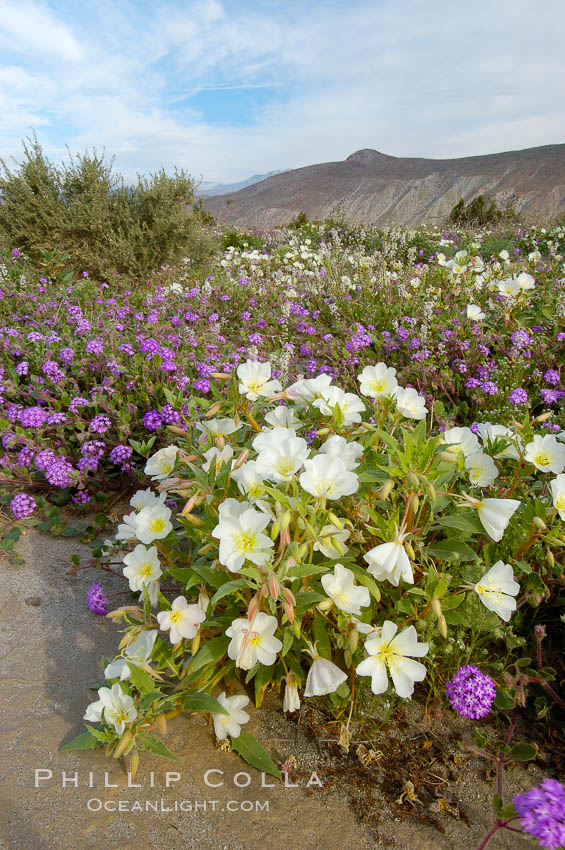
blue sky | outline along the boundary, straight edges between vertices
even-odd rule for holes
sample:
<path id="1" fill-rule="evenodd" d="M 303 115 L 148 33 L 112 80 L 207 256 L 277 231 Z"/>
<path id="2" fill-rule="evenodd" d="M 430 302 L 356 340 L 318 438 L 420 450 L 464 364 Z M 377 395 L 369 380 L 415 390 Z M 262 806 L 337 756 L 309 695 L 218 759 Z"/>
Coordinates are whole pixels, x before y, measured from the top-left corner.
<path id="1" fill-rule="evenodd" d="M 361 148 L 373 148 L 395 156 L 458 157 L 565 142 L 564 0 L 448 0 L 301 0 L 241 0 L 203 0 L 76 3 L 53 0 L 0 0 L 0 158 L 21 157 L 21 140 L 35 130 L 45 152 L 56 162 L 66 157 L 66 145 L 74 153 L 93 147 L 115 157 L 115 168 L 128 178 L 160 169 L 184 168 L 198 180 L 234 182 L 254 174 L 341 159 Z"/>

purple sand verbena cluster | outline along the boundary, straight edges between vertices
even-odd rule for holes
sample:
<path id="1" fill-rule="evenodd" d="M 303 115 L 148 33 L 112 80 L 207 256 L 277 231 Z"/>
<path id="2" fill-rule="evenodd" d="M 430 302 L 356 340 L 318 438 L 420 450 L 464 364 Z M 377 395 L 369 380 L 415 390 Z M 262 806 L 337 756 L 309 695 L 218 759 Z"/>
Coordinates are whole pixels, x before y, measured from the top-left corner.
<path id="1" fill-rule="evenodd" d="M 446 683 L 445 691 L 452 707 L 456 711 L 462 716 L 471 719 L 480 719 L 488 714 L 496 695 L 496 686 L 491 677 L 483 673 L 476 667 L 472 665 L 467 665 L 459 668 L 451 680 Z"/>
<path id="2" fill-rule="evenodd" d="M 101 583 L 97 582 L 93 582 L 87 593 L 87 604 L 90 610 L 95 614 L 102 616 L 106 615 L 108 610 L 108 601 L 103 591 Z"/>
<path id="3" fill-rule="evenodd" d="M 565 787 L 555 779 L 545 778 L 541 784 L 541 788 L 535 787 L 527 792 L 516 795 L 513 799 L 514 808 L 519 816 L 523 830 L 538 839 L 541 846 L 547 850 L 558 850 L 565 845 Z"/>

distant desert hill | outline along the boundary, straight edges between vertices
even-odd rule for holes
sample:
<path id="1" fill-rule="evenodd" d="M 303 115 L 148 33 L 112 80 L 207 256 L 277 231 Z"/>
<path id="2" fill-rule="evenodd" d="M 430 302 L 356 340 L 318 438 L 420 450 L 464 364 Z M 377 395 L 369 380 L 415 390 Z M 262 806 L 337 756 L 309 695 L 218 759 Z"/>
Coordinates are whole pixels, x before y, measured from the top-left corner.
<path id="1" fill-rule="evenodd" d="M 547 221 L 565 211 L 565 143 L 481 156 L 441 160 L 418 158 L 399 158 L 368 149 L 357 151 L 343 161 L 318 164 L 276 174 L 238 191 L 205 199 L 205 208 L 221 223 L 243 226 L 273 226 L 287 223 L 302 210 L 311 219 L 340 218 L 352 224 L 396 225 L 443 224 L 452 208 L 462 196 L 467 201 L 479 194 L 503 207 L 511 204 L 527 221 Z"/>

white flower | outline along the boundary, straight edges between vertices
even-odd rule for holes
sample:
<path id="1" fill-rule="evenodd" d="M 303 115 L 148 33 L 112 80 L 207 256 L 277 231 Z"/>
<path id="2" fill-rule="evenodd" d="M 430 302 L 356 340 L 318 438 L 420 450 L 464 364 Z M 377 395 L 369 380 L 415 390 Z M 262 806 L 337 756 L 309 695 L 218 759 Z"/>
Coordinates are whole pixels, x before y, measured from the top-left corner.
<path id="1" fill-rule="evenodd" d="M 320 551 L 329 559 L 335 559 L 348 552 L 344 542 L 350 537 L 350 531 L 346 529 L 339 530 L 334 526 L 330 524 L 324 526 L 320 533 L 320 538 L 314 544 L 314 551 Z M 343 548 L 340 552 L 332 542 L 332 538 L 335 538 L 343 544 Z"/>
<path id="2" fill-rule="evenodd" d="M 557 510 L 561 519 L 565 521 L 565 474 L 559 474 L 550 483 L 550 487 L 553 499 L 553 505 Z"/>
<path id="3" fill-rule="evenodd" d="M 500 251 L 498 255 L 501 260 L 506 261 L 509 259 L 509 252 L 505 249 L 504 249 Z"/>
<path id="4" fill-rule="evenodd" d="M 142 509 L 136 517 L 135 534 L 140 543 L 149 544 L 156 540 L 165 539 L 172 529 L 172 525 L 170 521 L 171 511 L 167 506 L 159 505 L 155 507 L 146 507 Z"/>
<path id="5" fill-rule="evenodd" d="M 331 385 L 331 378 L 326 374 L 321 374 L 314 378 L 298 381 L 285 390 L 285 396 L 292 401 L 298 406 L 305 406 L 313 401 L 322 397 L 323 393 L 327 391 Z"/>
<path id="6" fill-rule="evenodd" d="M 337 405 L 343 418 L 343 425 L 346 427 L 350 425 L 361 421 L 361 413 L 365 410 L 365 406 L 362 400 L 356 395 L 352 393 L 347 393 L 337 386 L 332 386 L 323 392 L 322 397 L 317 399 L 313 402 L 313 406 L 317 407 L 323 415 L 328 416 L 333 415 Z"/>
<path id="7" fill-rule="evenodd" d="M 271 520 L 265 513 L 259 512 L 250 507 L 236 516 L 220 515 L 220 521 L 212 531 L 212 535 L 220 540 L 219 553 L 219 560 L 231 572 L 238 572 L 246 559 L 259 566 L 266 564 L 270 557 L 270 550 L 274 545 L 273 541 L 262 532 Z"/>
<path id="8" fill-rule="evenodd" d="M 477 437 L 467 426 L 462 427 L 455 427 L 447 429 L 440 435 L 442 450 L 455 454 L 462 452 L 466 456 L 475 452 L 479 451 L 479 443 Z"/>
<path id="9" fill-rule="evenodd" d="M 477 427 L 481 438 L 484 444 L 495 441 L 497 437 L 502 437 L 513 442 L 509 446 L 496 456 L 507 457 L 514 459 L 519 459 L 519 455 L 515 444 L 520 445 L 520 441 L 512 430 L 500 424 L 482 423 L 478 423 Z"/>
<path id="10" fill-rule="evenodd" d="M 251 504 L 246 501 L 241 502 L 231 497 L 223 500 L 220 504 L 218 508 L 219 519 L 221 520 L 229 517 L 236 519 L 247 510 L 251 508 Z"/>
<path id="11" fill-rule="evenodd" d="M 387 367 L 385 363 L 380 362 L 372 366 L 366 366 L 363 370 L 357 377 L 360 384 L 360 391 L 363 395 L 374 398 L 391 397 L 398 386 L 398 382 L 396 378 L 396 369 L 392 367 Z"/>
<path id="12" fill-rule="evenodd" d="M 189 604 L 184 596 L 179 596 L 173 602 L 170 610 L 161 611 L 157 615 L 157 619 L 161 630 L 170 630 L 170 640 L 173 645 L 177 644 L 182 638 L 191 639 L 195 637 L 199 629 L 200 625 L 206 618 L 206 614 L 198 604 Z"/>
<path id="13" fill-rule="evenodd" d="M 273 436 L 267 441 L 262 434 L 253 441 L 253 447 L 261 446 L 256 460 L 258 474 L 277 482 L 283 482 L 290 481 L 293 477 L 302 467 L 310 452 L 307 442 L 303 438 L 296 436 L 295 432 L 285 428 L 276 427 L 268 433 Z M 262 442 L 258 439 L 263 437 Z"/>
<path id="14" fill-rule="evenodd" d="M 410 561 L 403 545 L 403 538 L 399 536 L 396 540 L 378 545 L 362 556 L 369 563 L 368 572 L 378 579 L 387 579 L 393 586 L 398 586 L 400 579 L 410 584 L 414 583 L 413 573 Z"/>
<path id="15" fill-rule="evenodd" d="M 282 386 L 278 380 L 270 380 L 271 376 L 271 366 L 270 362 L 263 362 L 248 360 L 244 364 L 240 364 L 237 369 L 237 375 L 239 379 L 239 392 L 245 395 L 248 400 L 253 401 L 257 400 L 261 396 L 266 397 L 274 395 L 282 390 Z"/>
<path id="16" fill-rule="evenodd" d="M 243 710 L 249 703 L 249 698 L 244 695 L 235 695 L 227 698 L 224 691 L 216 699 L 224 709 L 225 708 L 228 714 L 212 713 L 215 735 L 218 740 L 227 739 L 229 734 L 233 739 L 239 737 L 241 730 L 241 726 L 249 721 L 249 714 Z"/>
<path id="17" fill-rule="evenodd" d="M 239 489 L 242 494 L 247 495 L 252 503 L 259 499 L 265 495 L 265 489 L 263 483 L 266 477 L 257 470 L 257 460 L 253 460 L 247 462 L 240 467 L 232 471 L 231 476 L 237 483 Z"/>
<path id="18" fill-rule="evenodd" d="M 126 566 L 123 570 L 124 575 L 129 581 L 131 591 L 142 591 L 143 585 L 154 581 L 162 576 L 162 572 L 155 545 L 149 549 L 144 544 L 138 544 L 133 551 L 124 557 L 123 560 Z"/>
<path id="19" fill-rule="evenodd" d="M 220 450 L 215 446 L 203 453 L 206 460 L 206 462 L 202 464 L 202 468 L 205 472 L 209 472 L 213 457 L 216 457 L 216 471 L 218 471 L 224 462 L 230 461 L 233 456 L 233 449 L 230 444 L 226 444 L 222 450 Z"/>
<path id="20" fill-rule="evenodd" d="M 480 501 L 477 505 L 479 519 L 489 536 L 497 543 L 501 540 L 505 530 L 509 523 L 510 519 L 522 502 L 512 499 L 487 498 Z"/>
<path id="21" fill-rule="evenodd" d="M 476 584 L 474 588 L 484 606 L 499 615 L 503 620 L 508 621 L 512 613 L 517 607 L 514 597 L 520 592 L 520 586 L 514 579 L 512 567 L 500 560 L 489 569 Z"/>
<path id="22" fill-rule="evenodd" d="M 144 603 L 144 597 L 143 588 L 145 588 L 148 597 L 152 608 L 156 607 L 158 603 L 158 595 L 160 587 L 160 580 L 158 579 L 147 583 L 143 585 L 139 598 L 138 598 L 140 603 Z"/>
<path id="23" fill-rule="evenodd" d="M 136 538 L 137 520 L 138 515 L 134 512 L 121 518 L 123 521 L 118 526 L 116 534 L 116 540 L 121 541 L 127 541 Z"/>
<path id="24" fill-rule="evenodd" d="M 532 442 L 527 444 L 525 448 L 525 459 L 530 462 L 539 470 L 543 472 L 552 472 L 557 474 L 562 473 L 565 468 L 565 446 L 561 445 L 553 435 L 535 435 Z"/>
<path id="25" fill-rule="evenodd" d="M 486 315 L 477 304 L 468 304 L 466 310 L 466 314 L 469 319 L 473 321 L 481 321 L 486 318 Z"/>
<path id="26" fill-rule="evenodd" d="M 519 285 L 515 278 L 511 277 L 497 283 L 497 288 L 500 294 L 508 298 L 512 298 L 516 296 L 521 290 Z"/>
<path id="27" fill-rule="evenodd" d="M 498 470 L 495 463 L 489 455 L 480 450 L 468 455 L 465 459 L 465 466 L 469 473 L 470 482 L 475 486 L 484 487 L 490 486 L 496 479 L 498 474 Z"/>
<path id="28" fill-rule="evenodd" d="M 174 467 L 178 450 L 177 446 L 171 445 L 156 452 L 153 456 L 148 459 L 144 469 L 145 474 L 155 480 L 161 481 L 169 476 Z"/>
<path id="29" fill-rule="evenodd" d="M 199 440 L 201 444 L 206 444 L 209 438 L 224 437 L 236 432 L 242 426 L 236 424 L 235 420 L 231 418 L 223 418 L 221 419 L 212 419 L 196 423 L 196 428 L 201 432 Z"/>
<path id="30" fill-rule="evenodd" d="M 130 500 L 130 505 L 138 511 L 145 507 L 151 507 L 163 505 L 166 499 L 166 494 L 164 493 L 157 495 L 150 489 L 142 490 L 138 490 Z"/>
<path id="31" fill-rule="evenodd" d="M 335 692 L 340 685 L 347 680 L 347 674 L 345 673 L 332 662 L 321 656 L 317 655 L 314 659 L 307 676 L 306 684 L 304 692 L 305 697 L 319 696 L 329 694 Z"/>
<path id="32" fill-rule="evenodd" d="M 321 579 L 321 583 L 326 593 L 343 612 L 361 616 L 360 606 L 367 607 L 370 603 L 370 595 L 367 587 L 354 585 L 355 574 L 338 562 L 334 567 L 334 572 L 323 575 Z"/>
<path id="33" fill-rule="evenodd" d="M 407 698 L 412 696 L 415 681 L 422 681 L 426 674 L 426 667 L 409 656 L 422 657 L 427 654 L 429 647 L 427 643 L 418 643 L 416 630 L 412 625 L 396 636 L 398 627 L 390 621 L 384 621 L 380 637 L 369 637 L 364 645 L 369 656 L 356 667 L 358 675 L 371 676 L 371 686 L 373 693 L 378 694 L 385 692 L 388 686 L 387 668 L 391 675 L 396 692 L 400 697 Z"/>
<path id="34" fill-rule="evenodd" d="M 535 280 L 532 275 L 525 272 L 523 272 L 516 276 L 516 281 L 522 291 L 531 290 L 535 288 Z"/>
<path id="35" fill-rule="evenodd" d="M 399 411 L 404 417 L 419 420 L 424 419 L 427 413 L 427 409 L 425 406 L 425 398 L 419 395 L 414 388 L 407 388 L 397 387 L 394 393 L 394 397 Z"/>
<path id="36" fill-rule="evenodd" d="M 150 630 L 144 630 L 139 633 L 136 638 L 127 645 L 125 649 L 125 656 L 120 656 L 105 667 L 104 675 L 107 680 L 118 677 L 123 681 L 130 677 L 130 670 L 128 664 L 132 664 L 138 667 L 144 666 L 150 659 L 158 632 L 157 628 Z"/>
<path id="37" fill-rule="evenodd" d="M 111 688 L 102 687 L 98 691 L 99 699 L 88 706 L 83 719 L 92 722 L 102 722 L 102 712 L 105 722 L 113 726 L 116 732 L 120 735 L 124 732 L 126 723 L 131 723 L 137 716 L 137 712 L 134 706 L 132 697 L 124 693 L 119 683 L 115 683 Z"/>
<path id="38" fill-rule="evenodd" d="M 226 631 L 226 635 L 231 638 L 228 648 L 228 654 L 229 658 L 236 661 L 236 666 L 242 669 L 249 670 L 258 662 L 266 666 L 274 664 L 277 654 L 282 648 L 282 642 L 273 636 L 278 626 L 277 618 L 260 611 L 252 620 L 241 618 L 235 619 Z"/>
<path id="39" fill-rule="evenodd" d="M 295 675 L 291 670 L 286 677 L 286 683 L 282 708 L 283 712 L 287 713 L 291 713 L 299 710 L 300 706 L 300 700 Z"/>
<path id="40" fill-rule="evenodd" d="M 280 405 L 265 415 L 265 421 L 270 425 L 274 427 L 281 426 L 286 428 L 295 430 L 299 428 L 302 424 L 298 418 L 297 418 L 293 408 L 285 405 Z"/>
<path id="41" fill-rule="evenodd" d="M 350 495 L 356 492 L 359 486 L 358 476 L 353 472 L 347 469 L 343 461 L 323 454 L 319 454 L 314 457 L 305 461 L 304 466 L 305 471 L 299 477 L 301 487 L 309 493 L 317 497 L 325 497 L 331 500 L 336 500 L 346 495 Z"/>
<path id="42" fill-rule="evenodd" d="M 355 469 L 359 466 L 359 460 L 362 456 L 364 451 L 363 447 L 357 442 L 347 442 L 342 436 L 336 435 L 331 435 L 320 448 L 319 452 L 327 455 L 332 458 L 339 458 L 344 464 L 346 468 L 351 471 Z"/>

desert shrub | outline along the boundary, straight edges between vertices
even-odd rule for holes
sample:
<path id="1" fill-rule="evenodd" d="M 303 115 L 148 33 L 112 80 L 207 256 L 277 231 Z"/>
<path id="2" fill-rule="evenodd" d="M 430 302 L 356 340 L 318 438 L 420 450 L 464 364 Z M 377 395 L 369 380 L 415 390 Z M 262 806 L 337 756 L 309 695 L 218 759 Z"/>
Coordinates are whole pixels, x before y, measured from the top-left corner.
<path id="1" fill-rule="evenodd" d="M 71 156 L 68 163 L 58 166 L 47 159 L 36 136 L 23 142 L 25 158 L 13 171 L 0 159 L 0 248 L 6 250 L 15 247 L 25 252 L 32 260 L 41 261 L 47 253 L 63 248 L 74 271 L 87 269 L 92 277 L 101 280 L 117 276 L 145 278 L 162 265 L 175 263 L 201 240 L 204 222 L 201 215 L 190 211 L 195 185 L 191 177 L 181 170 L 169 177 L 163 169 L 147 177 L 139 175 L 133 187 L 126 185 L 122 177 L 113 172 L 113 159 L 109 162 L 95 152 Z"/>

